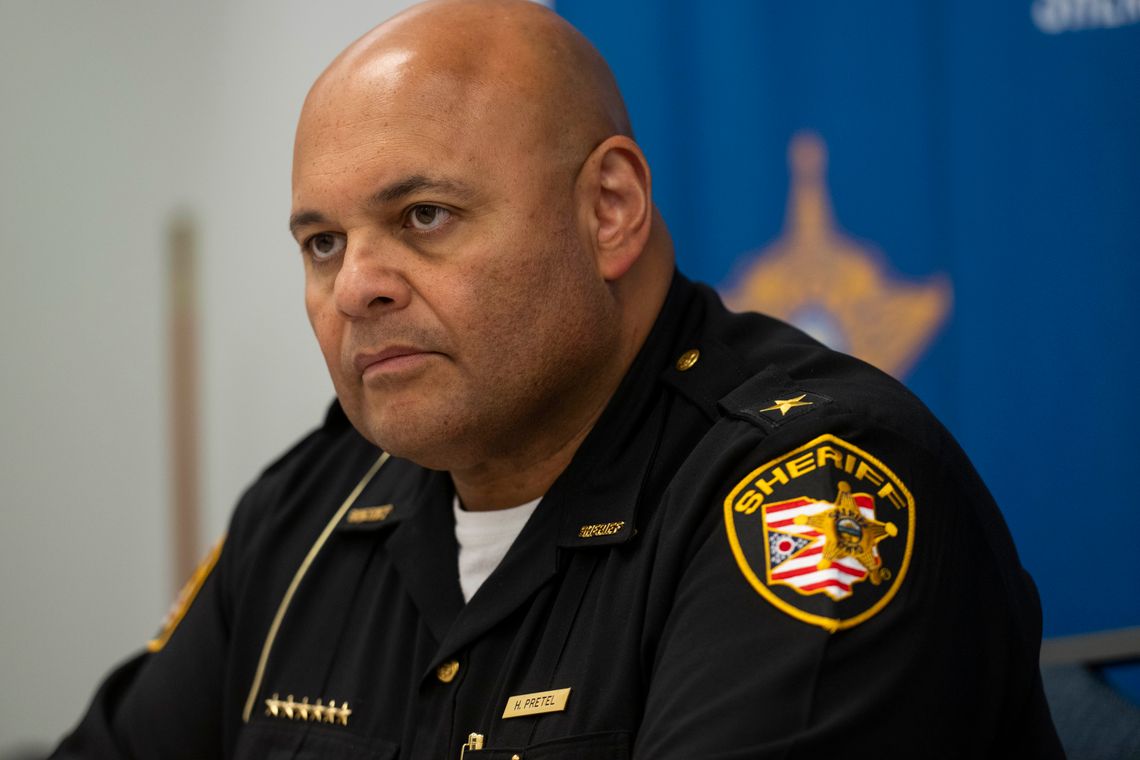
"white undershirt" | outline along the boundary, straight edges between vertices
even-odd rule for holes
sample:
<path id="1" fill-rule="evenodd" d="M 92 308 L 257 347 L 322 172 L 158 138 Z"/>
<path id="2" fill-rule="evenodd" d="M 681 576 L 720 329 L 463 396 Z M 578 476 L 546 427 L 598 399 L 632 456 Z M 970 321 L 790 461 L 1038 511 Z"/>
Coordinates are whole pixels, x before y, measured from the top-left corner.
<path id="1" fill-rule="evenodd" d="M 462 508 L 457 495 L 452 503 L 455 520 L 455 533 L 459 549 L 458 564 L 460 583 L 465 602 L 470 600 L 478 589 L 499 564 L 540 502 L 541 497 L 525 504 L 511 508 L 486 511 L 467 511 Z"/>

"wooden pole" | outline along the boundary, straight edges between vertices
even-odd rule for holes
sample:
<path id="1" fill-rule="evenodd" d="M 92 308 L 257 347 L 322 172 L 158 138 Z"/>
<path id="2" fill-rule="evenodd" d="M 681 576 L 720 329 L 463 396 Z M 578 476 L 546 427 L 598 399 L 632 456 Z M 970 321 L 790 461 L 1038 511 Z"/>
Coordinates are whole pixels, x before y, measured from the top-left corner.
<path id="1" fill-rule="evenodd" d="M 170 531 L 173 583 L 175 593 L 193 572 L 199 560 L 200 547 L 199 542 L 200 519 L 199 506 L 199 429 L 196 242 L 193 224 L 188 216 L 176 215 L 168 226 L 168 354 L 169 382 L 168 386 L 171 505 Z"/>

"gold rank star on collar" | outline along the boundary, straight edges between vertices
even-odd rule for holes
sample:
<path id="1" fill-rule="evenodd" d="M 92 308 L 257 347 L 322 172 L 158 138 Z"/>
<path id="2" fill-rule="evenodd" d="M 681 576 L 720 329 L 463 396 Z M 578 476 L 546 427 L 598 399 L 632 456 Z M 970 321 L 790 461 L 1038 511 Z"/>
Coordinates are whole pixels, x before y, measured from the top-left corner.
<path id="1" fill-rule="evenodd" d="M 806 393 L 790 399 L 775 400 L 773 406 L 760 410 L 761 412 L 778 411 L 781 413 L 781 417 L 785 416 L 792 408 L 810 405 L 814 402 L 808 401 L 803 401 L 807 394 Z"/>

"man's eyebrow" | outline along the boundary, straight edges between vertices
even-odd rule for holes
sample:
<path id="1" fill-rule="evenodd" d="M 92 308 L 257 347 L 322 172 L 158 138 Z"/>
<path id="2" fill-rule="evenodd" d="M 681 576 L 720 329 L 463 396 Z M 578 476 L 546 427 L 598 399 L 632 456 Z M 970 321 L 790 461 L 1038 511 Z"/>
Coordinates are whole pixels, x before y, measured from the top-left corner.
<path id="1" fill-rule="evenodd" d="M 291 215 L 289 222 L 289 229 L 295 238 L 298 229 L 309 225 L 318 224 L 328 224 L 327 219 L 320 212 L 309 210 L 302 210 Z"/>
<path id="2" fill-rule="evenodd" d="M 415 174 L 394 182 L 382 188 L 372 195 L 369 199 L 372 205 L 380 205 L 393 202 L 412 194 L 423 191 L 440 191 L 467 198 L 473 198 L 476 194 L 475 190 L 467 185 L 453 180 L 441 178 L 433 178 L 423 175 Z M 301 210 L 291 215 L 289 222 L 289 230 L 295 237 L 298 229 L 309 225 L 329 223 L 327 218 L 320 212 L 313 210 Z"/>
<path id="3" fill-rule="evenodd" d="M 390 203 L 417 192 L 428 190 L 442 191 L 470 198 L 475 195 L 475 191 L 463 183 L 443 178 L 433 178 L 423 175 L 415 174 L 385 186 L 372 195 L 371 201 L 375 204 Z"/>

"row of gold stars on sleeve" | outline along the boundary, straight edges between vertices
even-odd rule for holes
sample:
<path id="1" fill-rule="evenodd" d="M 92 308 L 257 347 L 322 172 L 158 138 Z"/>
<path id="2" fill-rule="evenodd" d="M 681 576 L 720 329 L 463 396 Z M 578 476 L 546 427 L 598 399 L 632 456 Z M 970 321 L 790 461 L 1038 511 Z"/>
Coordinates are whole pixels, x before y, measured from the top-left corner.
<path id="1" fill-rule="evenodd" d="M 272 697 L 265 700 L 267 706 L 266 715 L 273 717 L 310 722 L 337 724 L 347 726 L 349 717 L 352 713 L 347 701 L 338 707 L 335 699 L 331 700 L 325 705 L 320 697 L 313 703 L 309 703 L 308 697 L 303 697 L 300 701 L 296 701 L 291 693 L 285 700 L 280 699 L 278 694 L 274 693 Z"/>

